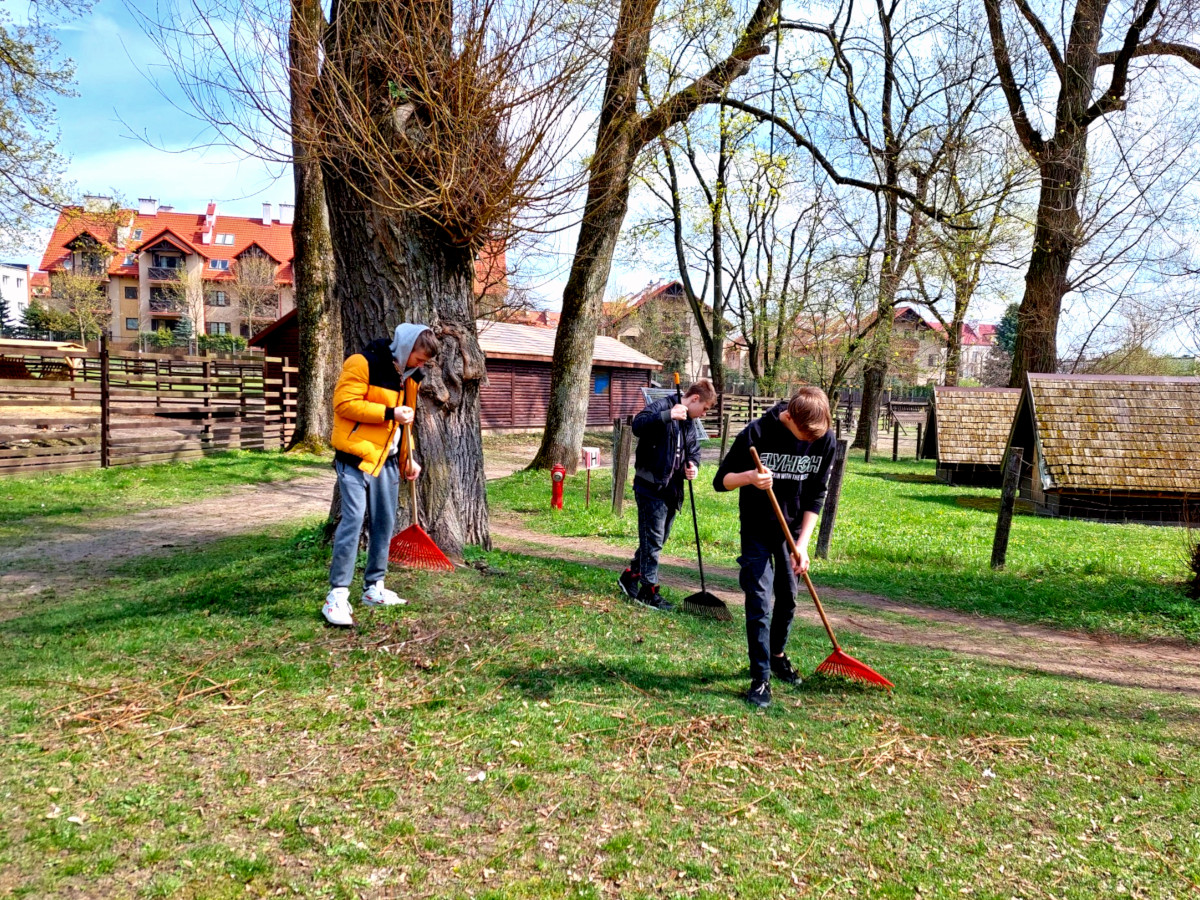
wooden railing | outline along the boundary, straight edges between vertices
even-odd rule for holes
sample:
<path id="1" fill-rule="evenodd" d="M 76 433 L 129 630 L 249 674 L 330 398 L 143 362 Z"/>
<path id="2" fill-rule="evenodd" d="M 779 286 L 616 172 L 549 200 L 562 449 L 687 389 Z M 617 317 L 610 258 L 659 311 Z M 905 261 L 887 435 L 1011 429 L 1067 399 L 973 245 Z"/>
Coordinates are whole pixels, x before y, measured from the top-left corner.
<path id="1" fill-rule="evenodd" d="M 110 354 L 105 344 L 99 354 L 80 356 L 51 351 L 0 360 L 0 475 L 141 464 L 198 457 L 217 450 L 286 448 L 294 432 L 297 370 L 287 359 L 195 357 Z"/>

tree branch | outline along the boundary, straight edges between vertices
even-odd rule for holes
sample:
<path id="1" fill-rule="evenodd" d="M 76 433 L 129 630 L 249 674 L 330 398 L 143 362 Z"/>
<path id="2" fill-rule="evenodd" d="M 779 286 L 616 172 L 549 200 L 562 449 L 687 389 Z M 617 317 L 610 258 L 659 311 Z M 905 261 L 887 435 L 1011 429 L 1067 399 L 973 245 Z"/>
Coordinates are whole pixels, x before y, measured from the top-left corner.
<path id="1" fill-rule="evenodd" d="M 1018 9 L 1029 24 L 1045 49 L 1051 60 L 1060 81 L 1064 76 L 1064 62 L 1062 56 L 1049 31 L 1045 25 L 1028 4 L 1027 0 L 1014 0 Z"/>
<path id="2" fill-rule="evenodd" d="M 1124 95 L 1128 84 L 1129 64 L 1137 50 L 1142 31 L 1146 28 L 1158 7 L 1158 0 L 1147 0 L 1146 6 L 1136 18 L 1126 33 L 1123 44 L 1113 63 L 1114 69 L 1109 88 L 1084 112 L 1078 124 L 1085 129 L 1095 120 L 1107 114 L 1125 108 L 1126 102 Z"/>
<path id="3" fill-rule="evenodd" d="M 720 101 L 729 85 L 747 72 L 753 59 L 768 52 L 765 40 L 782 0 L 760 0 L 731 54 L 693 82 L 670 97 L 646 115 L 638 125 L 637 146 L 644 146 L 658 137 L 673 125 L 683 122 L 700 106 Z"/>
<path id="4" fill-rule="evenodd" d="M 807 151 L 831 180 L 840 185 L 860 188 L 876 194 L 892 194 L 909 202 L 916 210 L 950 227 L 965 230 L 973 230 L 977 226 L 956 224 L 953 215 L 927 204 L 916 194 L 900 186 L 891 186 L 842 175 L 815 145 L 801 134 L 787 121 L 767 111 L 738 100 L 728 98 L 723 102 L 728 107 L 740 110 L 779 127 L 789 135 L 795 143 Z"/>
<path id="5" fill-rule="evenodd" d="M 1000 11 L 1000 0 L 984 0 L 985 7 L 997 70 L 1013 123 L 1018 136 L 1026 150 L 1037 159 L 1041 158 L 1045 148 L 1045 141 L 1029 120 L 1013 71 Z"/>

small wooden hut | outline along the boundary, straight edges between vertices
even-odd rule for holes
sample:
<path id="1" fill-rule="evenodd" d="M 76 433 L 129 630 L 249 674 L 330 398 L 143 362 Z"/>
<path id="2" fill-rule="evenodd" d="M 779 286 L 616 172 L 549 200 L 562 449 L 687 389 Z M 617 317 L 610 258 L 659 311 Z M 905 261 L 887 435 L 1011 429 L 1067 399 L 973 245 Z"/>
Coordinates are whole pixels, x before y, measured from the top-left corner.
<path id="1" fill-rule="evenodd" d="M 1005 455 L 1015 446 L 1023 450 L 1021 496 L 1032 501 L 1038 514 L 1076 518 L 1168 524 L 1200 521 L 1200 378 L 1030 374 L 1021 395 Z"/>
<path id="2" fill-rule="evenodd" d="M 921 458 L 937 460 L 936 479 L 951 485 L 1000 487 L 1003 475 L 1002 464 L 1021 390 L 1014 388 L 940 386 L 934 389 L 933 401 L 929 408 L 926 432 L 921 450 Z"/>

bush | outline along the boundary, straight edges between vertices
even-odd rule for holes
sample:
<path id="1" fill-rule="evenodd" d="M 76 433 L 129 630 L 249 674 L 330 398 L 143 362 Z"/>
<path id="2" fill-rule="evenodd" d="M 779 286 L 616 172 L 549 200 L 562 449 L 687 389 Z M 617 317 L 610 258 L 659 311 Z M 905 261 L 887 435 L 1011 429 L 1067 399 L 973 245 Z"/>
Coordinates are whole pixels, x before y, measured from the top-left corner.
<path id="1" fill-rule="evenodd" d="M 203 334 L 198 337 L 197 341 L 199 349 L 220 352 L 235 353 L 246 349 L 248 345 L 247 339 L 239 335 L 229 334 Z"/>

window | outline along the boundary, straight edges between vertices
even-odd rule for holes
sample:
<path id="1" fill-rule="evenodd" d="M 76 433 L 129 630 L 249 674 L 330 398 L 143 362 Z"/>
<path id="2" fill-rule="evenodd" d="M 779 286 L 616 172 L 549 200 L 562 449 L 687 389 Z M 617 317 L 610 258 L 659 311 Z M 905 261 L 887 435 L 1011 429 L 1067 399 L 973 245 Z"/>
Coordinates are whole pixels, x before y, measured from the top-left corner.
<path id="1" fill-rule="evenodd" d="M 596 373 L 594 377 L 594 383 L 593 392 L 597 395 L 605 395 L 609 390 L 611 377 L 609 373 Z"/>
<path id="2" fill-rule="evenodd" d="M 129 266 L 134 265 L 136 260 L 134 254 L 126 254 L 123 264 L 125 266 Z"/>
<path id="3" fill-rule="evenodd" d="M 215 243 L 219 245 L 232 245 L 234 242 L 234 235 L 231 233 L 220 233 L 222 234 L 217 234 Z"/>
<path id="4" fill-rule="evenodd" d="M 143 229 L 139 228 L 133 231 L 132 238 L 134 240 L 141 240 L 143 236 Z"/>
<path id="5" fill-rule="evenodd" d="M 212 291 L 207 294 L 206 301 L 206 305 L 221 307 L 230 305 L 226 292 L 222 291 Z"/>
<path id="6" fill-rule="evenodd" d="M 209 335 L 222 335 L 230 333 L 230 323 L 226 322 L 210 322 L 206 324 L 206 330 Z"/>
<path id="7" fill-rule="evenodd" d="M 16 280 L 16 287 L 20 289 L 23 285 L 23 279 L 19 277 Z"/>
<path id="8" fill-rule="evenodd" d="M 210 269 L 222 271 L 227 271 L 229 268 L 229 260 L 220 260 L 214 259 L 209 262 Z"/>
<path id="9" fill-rule="evenodd" d="M 3 277 L 3 284 L 8 284 L 10 280 L 10 276 L 8 274 L 4 274 Z"/>
<path id="10" fill-rule="evenodd" d="M 138 299 L 139 294 L 137 286 L 126 286 L 124 289 L 124 299 L 134 300 Z"/>
<path id="11" fill-rule="evenodd" d="M 128 331 L 138 331 L 138 318 L 125 318 L 125 329 Z"/>
<path id="12" fill-rule="evenodd" d="M 240 327 L 240 332 L 242 337 L 249 338 L 251 337 L 250 326 L 244 323 Z"/>

